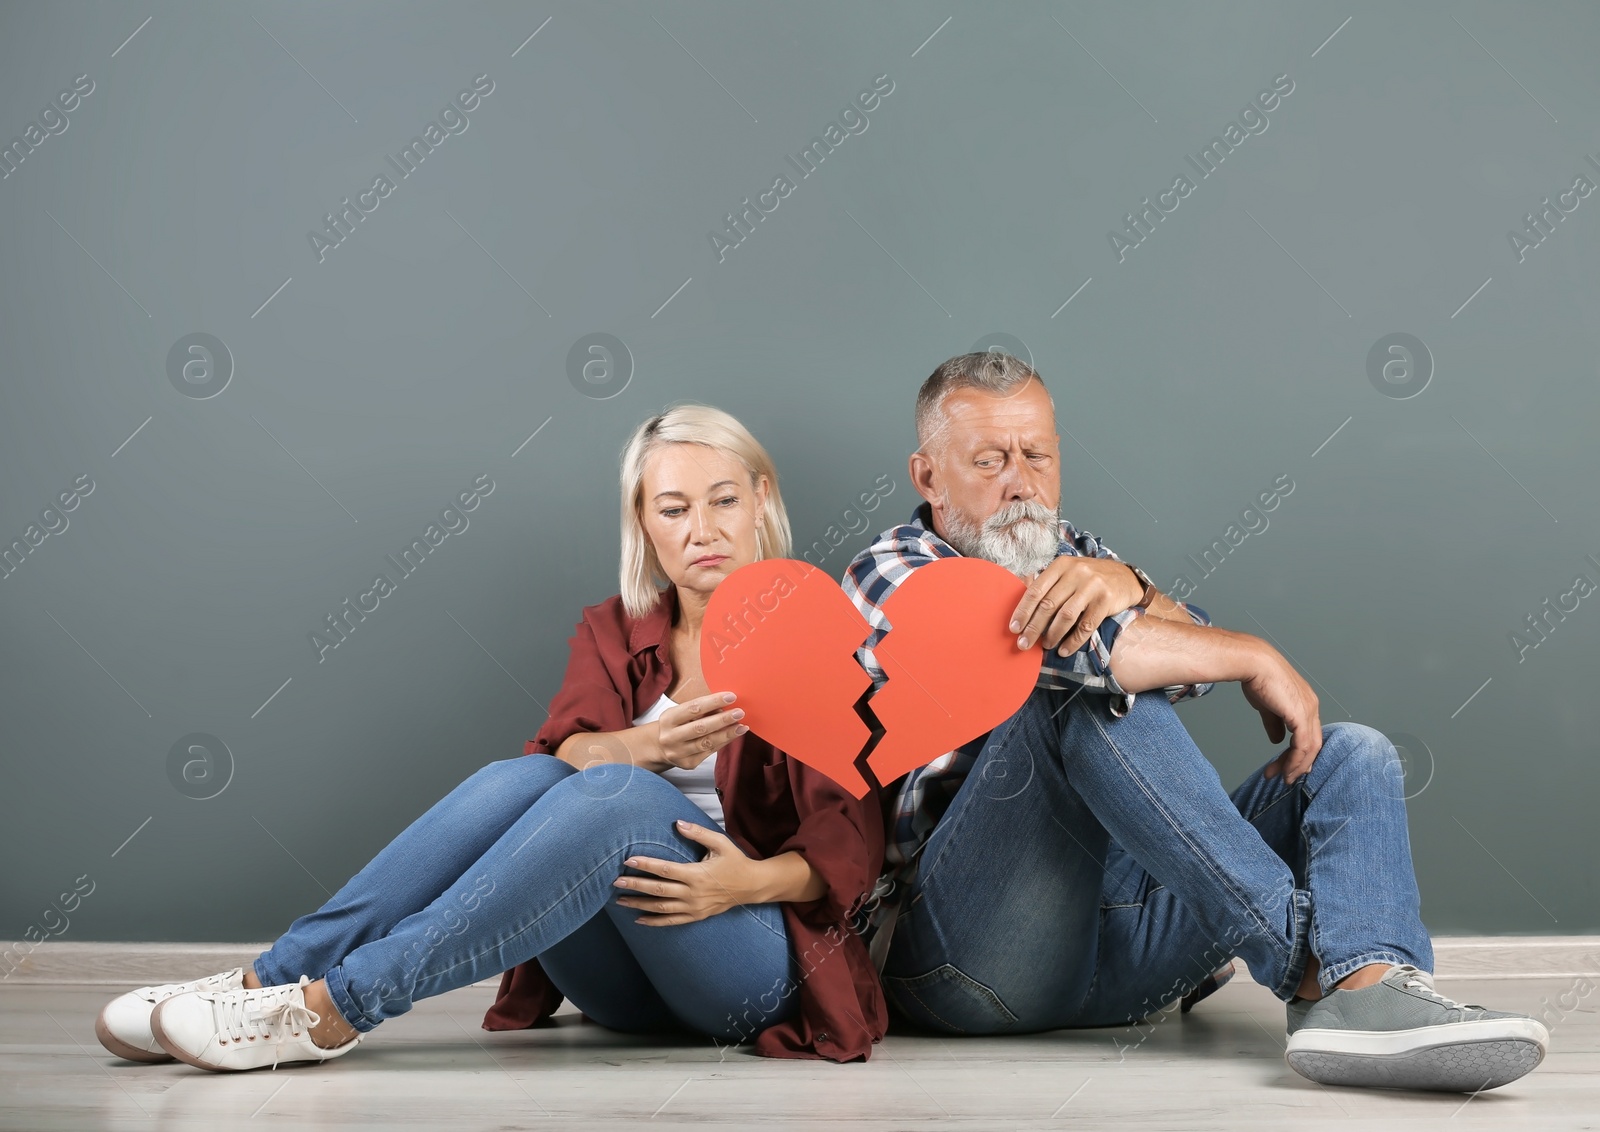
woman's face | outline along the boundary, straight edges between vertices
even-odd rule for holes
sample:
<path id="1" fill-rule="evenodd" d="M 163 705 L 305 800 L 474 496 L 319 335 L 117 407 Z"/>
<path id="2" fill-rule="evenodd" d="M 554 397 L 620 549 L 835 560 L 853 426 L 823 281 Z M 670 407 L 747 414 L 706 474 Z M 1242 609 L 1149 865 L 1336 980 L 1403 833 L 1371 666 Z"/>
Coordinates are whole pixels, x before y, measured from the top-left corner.
<path id="1" fill-rule="evenodd" d="M 765 509 L 768 487 L 764 475 L 752 489 L 749 472 L 733 454 L 699 444 L 673 443 L 656 449 L 647 459 L 642 479 L 641 523 L 668 579 L 680 589 L 707 596 L 723 578 L 741 566 L 757 560 L 757 528 Z"/>

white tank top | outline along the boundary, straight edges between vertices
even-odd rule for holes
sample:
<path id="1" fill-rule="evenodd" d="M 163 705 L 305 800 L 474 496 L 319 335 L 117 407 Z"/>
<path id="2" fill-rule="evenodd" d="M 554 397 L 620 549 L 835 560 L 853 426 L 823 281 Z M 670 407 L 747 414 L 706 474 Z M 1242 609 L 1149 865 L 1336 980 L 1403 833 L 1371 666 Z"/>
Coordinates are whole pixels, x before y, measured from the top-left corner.
<path id="1" fill-rule="evenodd" d="M 680 791 L 719 826 L 723 823 L 724 815 L 721 800 L 715 792 L 714 775 L 718 752 L 714 752 L 693 769 L 670 768 L 659 773 L 672 785 Z M 636 727 L 659 719 L 668 708 L 678 705 L 664 693 L 654 705 L 632 721 Z"/>

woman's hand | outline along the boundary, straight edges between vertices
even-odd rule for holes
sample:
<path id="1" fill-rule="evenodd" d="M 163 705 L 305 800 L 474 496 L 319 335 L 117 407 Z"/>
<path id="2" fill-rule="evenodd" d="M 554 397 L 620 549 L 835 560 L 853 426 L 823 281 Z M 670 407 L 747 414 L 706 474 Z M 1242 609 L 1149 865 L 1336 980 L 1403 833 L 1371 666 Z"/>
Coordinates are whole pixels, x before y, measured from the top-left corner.
<path id="1" fill-rule="evenodd" d="M 708 848 L 705 857 L 697 862 L 677 862 L 647 857 L 632 857 L 623 862 L 627 867 L 649 872 L 651 876 L 620 875 L 613 884 L 627 893 L 618 898 L 618 903 L 645 913 L 636 922 L 653 926 L 685 924 L 705 919 L 742 904 L 765 902 L 763 861 L 750 858 L 724 833 L 680 820 L 675 827 L 681 835 Z"/>
<path id="2" fill-rule="evenodd" d="M 672 768 L 693 769 L 713 753 L 749 729 L 740 722 L 744 714 L 743 709 L 727 707 L 736 699 L 734 692 L 723 692 L 696 698 L 667 709 L 657 721 L 659 765 L 649 768 L 658 771 Z"/>

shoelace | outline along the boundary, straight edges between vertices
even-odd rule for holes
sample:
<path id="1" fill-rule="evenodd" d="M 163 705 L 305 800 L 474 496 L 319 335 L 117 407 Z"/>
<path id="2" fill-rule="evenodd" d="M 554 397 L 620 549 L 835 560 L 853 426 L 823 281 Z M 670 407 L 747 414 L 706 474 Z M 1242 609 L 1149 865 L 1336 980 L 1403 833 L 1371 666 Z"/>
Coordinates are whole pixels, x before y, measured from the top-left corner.
<path id="1" fill-rule="evenodd" d="M 230 979 L 239 974 L 242 969 L 236 968 L 232 970 L 207 977 L 190 983 L 180 983 L 156 985 L 140 988 L 134 993 L 153 1003 L 177 993 L 185 991 L 205 991 L 226 989 Z"/>
<path id="2" fill-rule="evenodd" d="M 302 975 L 297 986 L 291 986 L 226 992 L 213 998 L 216 1023 L 219 1032 L 225 1031 L 233 1042 L 263 1038 L 275 1038 L 273 1067 L 275 1071 L 283 1040 L 290 1034 L 297 1035 L 322 1021 L 319 1015 L 304 1004 L 303 989 L 310 981 L 309 976 Z"/>
<path id="3" fill-rule="evenodd" d="M 1411 965 L 1402 965 L 1395 970 L 1403 976 L 1401 985 L 1408 989 L 1419 991 L 1446 1008 L 1460 1010 L 1482 1010 L 1487 1009 L 1479 1005 L 1457 1002 L 1438 993 L 1433 987 L 1432 976 Z"/>

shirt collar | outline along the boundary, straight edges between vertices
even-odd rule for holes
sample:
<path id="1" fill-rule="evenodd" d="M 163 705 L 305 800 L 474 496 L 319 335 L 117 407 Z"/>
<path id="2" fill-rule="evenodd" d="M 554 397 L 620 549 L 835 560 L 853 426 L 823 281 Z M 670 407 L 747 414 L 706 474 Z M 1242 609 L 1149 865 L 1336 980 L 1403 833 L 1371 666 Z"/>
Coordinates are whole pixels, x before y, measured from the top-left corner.
<path id="1" fill-rule="evenodd" d="M 676 586 L 669 584 L 661 591 L 658 600 L 648 613 L 632 622 L 629 633 L 628 646 L 630 654 L 636 654 L 647 649 L 660 646 L 666 642 L 678 607 L 678 596 Z"/>

